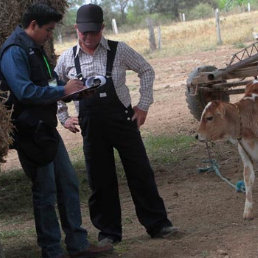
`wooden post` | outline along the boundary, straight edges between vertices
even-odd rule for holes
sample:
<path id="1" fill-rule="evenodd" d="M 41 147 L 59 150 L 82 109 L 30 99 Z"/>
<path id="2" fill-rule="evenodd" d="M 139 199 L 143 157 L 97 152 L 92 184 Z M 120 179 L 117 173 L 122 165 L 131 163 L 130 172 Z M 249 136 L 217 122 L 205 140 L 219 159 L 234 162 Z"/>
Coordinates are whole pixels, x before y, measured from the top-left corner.
<path id="1" fill-rule="evenodd" d="M 158 49 L 161 49 L 161 30 L 159 25 L 158 28 Z"/>
<path id="2" fill-rule="evenodd" d="M 217 9 L 215 10 L 216 24 L 217 40 L 217 44 L 220 45 L 222 44 L 222 42 L 220 30 L 220 23 L 219 14 L 219 10 Z"/>
<path id="3" fill-rule="evenodd" d="M 153 52 L 154 49 L 155 51 L 157 47 L 156 46 L 155 36 L 153 24 L 151 19 L 149 17 L 147 20 L 147 23 L 149 31 L 149 40 L 150 48 Z"/>
<path id="4" fill-rule="evenodd" d="M 116 21 L 115 19 L 112 19 L 112 28 L 114 33 L 117 34 L 118 34 L 118 31 Z"/>

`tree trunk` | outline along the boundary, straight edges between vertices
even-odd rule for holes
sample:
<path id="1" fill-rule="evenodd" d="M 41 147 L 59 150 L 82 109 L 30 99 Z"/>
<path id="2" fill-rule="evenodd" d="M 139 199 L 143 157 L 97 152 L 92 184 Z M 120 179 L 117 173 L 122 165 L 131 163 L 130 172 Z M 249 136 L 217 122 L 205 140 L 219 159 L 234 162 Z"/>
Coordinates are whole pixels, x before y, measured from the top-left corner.
<path id="1" fill-rule="evenodd" d="M 180 20 L 179 7 L 178 1 L 176 0 L 174 0 L 173 3 L 173 14 L 176 20 Z"/>

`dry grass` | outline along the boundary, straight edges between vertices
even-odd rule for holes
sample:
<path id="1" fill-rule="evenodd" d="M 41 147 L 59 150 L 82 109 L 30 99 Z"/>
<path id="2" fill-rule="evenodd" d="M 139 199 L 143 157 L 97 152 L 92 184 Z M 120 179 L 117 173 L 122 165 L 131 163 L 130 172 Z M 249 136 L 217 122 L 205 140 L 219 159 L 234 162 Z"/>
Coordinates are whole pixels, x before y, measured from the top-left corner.
<path id="1" fill-rule="evenodd" d="M 170 25 L 160 26 L 162 37 L 161 42 L 162 50 L 151 53 L 149 52 L 148 33 L 147 29 L 136 30 L 128 33 L 119 33 L 118 35 L 110 34 L 106 34 L 107 38 L 115 40 L 121 40 L 125 42 L 142 54 L 148 55 L 150 58 L 165 56 L 171 56 L 185 54 L 189 54 L 196 51 L 202 50 L 207 50 L 216 48 L 217 42 L 216 33 L 215 18 L 212 19 L 189 21 L 188 22 L 174 23 Z M 255 12 L 238 14 L 227 16 L 221 16 L 221 34 L 224 45 L 237 45 L 241 43 L 252 41 L 252 31 L 258 31 L 257 19 L 258 11 Z M 77 42 L 71 41 L 63 44 L 55 44 L 55 47 L 57 54 L 61 54 L 66 49 L 72 46 Z"/>

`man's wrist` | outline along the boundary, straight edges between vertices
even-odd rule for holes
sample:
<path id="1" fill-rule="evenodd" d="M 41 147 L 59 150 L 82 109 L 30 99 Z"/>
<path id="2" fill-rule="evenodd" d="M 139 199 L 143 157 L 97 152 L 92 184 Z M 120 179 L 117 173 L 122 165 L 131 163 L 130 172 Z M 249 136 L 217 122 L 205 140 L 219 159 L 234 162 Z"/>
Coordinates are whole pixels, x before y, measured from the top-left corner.
<path id="1" fill-rule="evenodd" d="M 67 117 L 61 120 L 60 121 L 63 126 L 64 126 L 68 118 L 69 120 L 70 116 L 67 116 Z"/>
<path id="2" fill-rule="evenodd" d="M 149 106 L 150 105 L 144 105 L 140 103 L 136 106 L 141 110 L 147 112 L 148 112 Z"/>

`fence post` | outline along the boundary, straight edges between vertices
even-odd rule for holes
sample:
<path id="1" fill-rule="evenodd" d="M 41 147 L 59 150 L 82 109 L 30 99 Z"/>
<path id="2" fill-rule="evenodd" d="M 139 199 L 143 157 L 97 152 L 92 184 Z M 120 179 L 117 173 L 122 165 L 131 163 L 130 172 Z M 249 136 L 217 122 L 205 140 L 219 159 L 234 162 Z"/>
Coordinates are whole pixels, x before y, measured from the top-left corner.
<path id="1" fill-rule="evenodd" d="M 156 49 L 157 48 L 156 45 L 155 36 L 153 24 L 151 19 L 149 17 L 147 20 L 147 23 L 149 31 L 149 40 L 150 48 L 152 51 Z"/>
<path id="2" fill-rule="evenodd" d="M 161 30 L 159 25 L 158 28 L 158 49 L 161 49 Z"/>
<path id="3" fill-rule="evenodd" d="M 57 38 L 58 38 L 58 42 L 61 44 L 63 44 L 63 40 L 61 32 L 59 32 Z"/>
<path id="4" fill-rule="evenodd" d="M 221 34 L 220 31 L 220 25 L 219 10 L 217 9 L 215 10 L 216 24 L 217 40 L 217 44 L 220 45 L 222 44 Z"/>
<path id="5" fill-rule="evenodd" d="M 252 11 L 251 10 L 250 4 L 249 1 L 247 7 L 248 5 L 248 12 Z"/>
<path id="6" fill-rule="evenodd" d="M 112 19 L 112 28 L 114 33 L 117 34 L 118 34 L 118 31 L 116 21 L 115 19 Z"/>
<path id="7" fill-rule="evenodd" d="M 180 21 L 183 22 L 185 21 L 185 13 L 180 13 Z"/>

